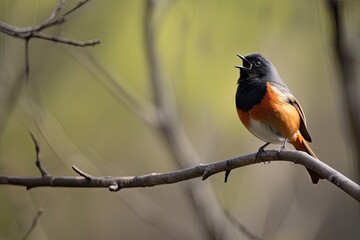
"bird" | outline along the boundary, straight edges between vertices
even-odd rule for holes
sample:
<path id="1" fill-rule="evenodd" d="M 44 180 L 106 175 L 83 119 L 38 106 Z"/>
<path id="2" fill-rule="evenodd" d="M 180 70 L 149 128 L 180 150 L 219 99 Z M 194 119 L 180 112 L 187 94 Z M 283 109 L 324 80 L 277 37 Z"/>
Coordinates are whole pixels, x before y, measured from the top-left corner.
<path id="1" fill-rule="evenodd" d="M 269 60 L 259 53 L 252 53 L 245 56 L 238 54 L 236 55 L 242 59 L 242 66 L 236 65 L 235 67 L 240 69 L 240 76 L 237 82 L 237 87 L 235 99 L 236 107 L 238 116 L 245 127 L 256 137 L 265 142 L 259 149 L 255 157 L 259 157 L 266 147 L 270 144 L 283 144 L 277 151 L 282 151 L 285 147 L 286 142 L 291 143 L 296 149 L 307 153 L 317 159 L 318 159 L 314 152 L 307 143 L 312 141 L 308 131 L 304 112 L 299 102 L 290 91 L 281 78 L 278 72 L 274 66 Z M 313 184 L 317 184 L 321 177 L 317 173 L 310 169 L 306 168 L 308 172 Z"/>

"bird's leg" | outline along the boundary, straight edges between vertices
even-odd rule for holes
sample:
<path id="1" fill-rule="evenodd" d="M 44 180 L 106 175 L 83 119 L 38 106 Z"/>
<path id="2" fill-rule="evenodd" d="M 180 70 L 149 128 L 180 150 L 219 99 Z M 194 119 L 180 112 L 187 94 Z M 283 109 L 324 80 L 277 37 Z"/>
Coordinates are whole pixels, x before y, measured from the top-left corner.
<path id="1" fill-rule="evenodd" d="M 264 152 L 265 147 L 267 147 L 270 143 L 271 142 L 267 142 L 267 143 L 260 147 L 256 155 L 257 160 L 258 159 L 261 158 L 261 153 Z"/>
<path id="2" fill-rule="evenodd" d="M 277 149 L 276 148 L 278 158 L 280 158 L 279 155 L 280 152 L 284 150 L 286 146 L 287 139 L 286 137 L 281 147 Z"/>
<path id="3" fill-rule="evenodd" d="M 287 139 L 286 137 L 282 145 L 278 150 L 277 148 L 277 152 L 280 152 L 285 149 L 287 140 Z"/>

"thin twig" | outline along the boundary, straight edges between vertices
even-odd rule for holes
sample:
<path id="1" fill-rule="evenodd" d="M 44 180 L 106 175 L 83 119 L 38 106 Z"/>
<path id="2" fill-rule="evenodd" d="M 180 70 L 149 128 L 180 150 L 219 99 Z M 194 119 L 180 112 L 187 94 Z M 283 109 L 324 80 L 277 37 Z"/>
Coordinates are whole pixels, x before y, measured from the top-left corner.
<path id="1" fill-rule="evenodd" d="M 73 164 L 72 169 L 81 176 L 88 180 L 91 180 L 92 176 L 91 175 L 86 173 L 74 165 Z"/>
<path id="2" fill-rule="evenodd" d="M 29 50 L 29 40 L 31 39 L 25 39 L 25 78 L 27 82 L 29 81 L 30 67 Z"/>
<path id="3" fill-rule="evenodd" d="M 69 15 L 81 7 L 86 3 L 90 1 L 91 0 L 82 0 L 78 2 L 77 5 L 70 10 L 66 12 L 63 16 L 65 17 Z"/>
<path id="4" fill-rule="evenodd" d="M 23 240 L 27 239 L 29 235 L 30 235 L 37 225 L 40 217 L 41 217 L 42 213 L 43 213 L 43 209 L 41 208 L 40 207 L 36 215 L 33 220 L 31 225 L 26 233 L 22 239 Z"/>
<path id="5" fill-rule="evenodd" d="M 138 176 L 123 176 L 119 177 L 109 176 L 92 176 L 89 182 L 85 177 L 63 176 L 46 176 L 42 177 L 24 176 L 0 176 L 0 185 L 14 185 L 23 186 L 29 189 L 37 187 L 61 187 L 84 188 L 108 188 L 116 183 L 119 187 L 119 189 L 128 188 L 151 187 L 166 184 L 171 184 L 202 177 L 206 171 L 208 177 L 218 173 L 262 162 L 285 161 L 299 164 L 293 166 L 298 166 L 302 165 L 314 171 L 322 177 L 341 189 L 360 203 L 360 186 L 334 169 L 322 162 L 301 151 L 294 151 L 284 150 L 280 153 L 275 150 L 263 152 L 260 160 L 256 158 L 256 154 L 254 153 L 216 162 L 206 164 L 202 164 L 192 167 L 172 172 L 162 173 L 154 173 Z"/>
<path id="6" fill-rule="evenodd" d="M 38 143 L 33 134 L 29 131 L 29 133 L 34 143 L 35 147 L 36 156 L 36 160 L 35 163 L 40 172 L 42 176 L 42 177 L 50 175 L 46 169 L 42 164 L 41 160 L 40 159 L 40 148 Z"/>
<path id="7" fill-rule="evenodd" d="M 36 30 L 42 30 L 46 28 L 54 26 L 62 23 L 66 21 L 68 16 L 72 13 L 79 9 L 81 7 L 86 3 L 90 1 L 91 0 L 82 0 L 77 3 L 74 7 L 69 10 L 64 14 L 57 18 L 56 17 L 58 13 L 59 13 L 66 1 L 67 0 L 60 0 L 60 1 L 50 16 L 44 23 L 39 25 Z"/>
<path id="8" fill-rule="evenodd" d="M 56 17 L 64 5 L 66 1 L 67 0 L 60 0 L 58 4 L 53 11 L 49 17 L 44 23 L 47 24 L 56 18 Z"/>
<path id="9" fill-rule="evenodd" d="M 33 32 L 32 37 L 42 39 L 65 44 L 81 47 L 91 46 L 96 45 L 100 43 L 100 40 L 96 39 L 89 40 L 85 41 L 81 41 L 67 38 L 63 37 L 50 35 L 40 32 Z"/>

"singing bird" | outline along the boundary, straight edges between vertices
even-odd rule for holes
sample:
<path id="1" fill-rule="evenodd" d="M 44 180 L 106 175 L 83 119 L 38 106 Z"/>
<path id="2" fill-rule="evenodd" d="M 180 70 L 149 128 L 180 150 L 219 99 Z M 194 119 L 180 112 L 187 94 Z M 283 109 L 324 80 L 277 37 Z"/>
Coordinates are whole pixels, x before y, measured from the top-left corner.
<path id="1" fill-rule="evenodd" d="M 237 54 L 243 61 L 243 66 L 234 66 L 240 69 L 240 77 L 238 80 L 238 85 L 235 98 L 237 111 L 239 117 L 244 126 L 255 136 L 267 143 L 258 149 L 258 157 L 270 143 L 283 144 L 279 150 L 281 151 L 285 146 L 286 141 L 290 142 L 297 150 L 306 152 L 317 159 L 315 154 L 307 143 L 312 141 L 307 129 L 306 120 L 304 113 L 299 103 L 282 80 L 273 64 L 267 59 L 259 53 L 255 53 L 244 56 Z M 316 184 L 321 177 L 313 171 L 307 168 L 307 170 L 313 183 Z"/>

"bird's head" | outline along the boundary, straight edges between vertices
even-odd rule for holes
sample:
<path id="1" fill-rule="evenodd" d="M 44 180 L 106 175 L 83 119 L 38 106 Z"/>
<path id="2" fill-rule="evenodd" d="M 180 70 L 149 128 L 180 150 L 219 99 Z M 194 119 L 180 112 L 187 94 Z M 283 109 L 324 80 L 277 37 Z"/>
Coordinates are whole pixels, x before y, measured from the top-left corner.
<path id="1" fill-rule="evenodd" d="M 275 74 L 277 74 L 276 70 L 272 63 L 260 54 L 258 53 L 254 53 L 246 56 L 245 57 L 239 54 L 236 55 L 241 58 L 243 62 L 242 66 L 238 65 L 234 66 L 240 69 L 240 75 L 239 82 L 243 80 L 256 78 L 261 80 L 265 77 L 271 76 Z"/>

